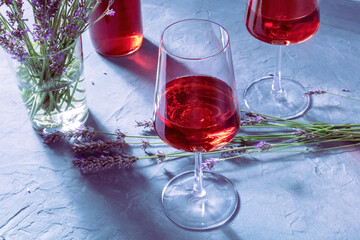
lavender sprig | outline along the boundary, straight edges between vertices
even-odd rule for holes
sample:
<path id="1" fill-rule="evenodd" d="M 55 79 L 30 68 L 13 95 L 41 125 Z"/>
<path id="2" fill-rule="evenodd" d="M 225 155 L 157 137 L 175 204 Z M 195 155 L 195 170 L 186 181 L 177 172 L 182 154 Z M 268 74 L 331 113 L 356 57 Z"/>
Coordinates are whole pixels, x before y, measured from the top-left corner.
<path id="1" fill-rule="evenodd" d="M 43 143 L 47 144 L 55 142 L 60 142 L 66 140 L 87 141 L 93 139 L 96 133 L 95 129 L 92 127 L 87 127 L 83 125 L 77 129 L 73 131 L 66 131 L 64 132 L 60 131 L 56 131 L 52 133 L 48 134 L 42 135 L 43 141 Z"/>
<path id="2" fill-rule="evenodd" d="M 80 59 L 75 54 L 76 44 L 81 35 L 90 27 L 89 21 L 100 1 L 96 0 L 28 0 L 29 6 L 25 11 L 31 10 L 33 19 L 30 21 L 24 17 L 25 13 L 23 0 L 0 0 L 0 5 L 3 9 L 0 13 L 0 45 L 11 57 L 19 62 L 17 68 L 17 74 L 22 90 L 21 94 L 29 112 L 30 119 L 33 120 L 36 114 L 40 111 L 49 116 L 73 107 L 79 100 L 74 97 L 75 92 L 82 92 L 78 85 L 82 80 L 79 72 L 82 68 Z M 115 11 L 110 10 L 110 4 L 97 21 L 106 15 L 114 15 Z M 64 86 L 66 81 L 73 84 Z"/>
<path id="3" fill-rule="evenodd" d="M 60 131 L 56 131 L 56 132 L 46 135 L 42 135 L 43 141 L 42 139 L 43 143 L 47 144 L 59 142 L 63 141 L 66 137 L 65 133 L 64 133 Z"/>
<path id="4" fill-rule="evenodd" d="M 135 121 L 136 123 L 135 127 L 143 127 L 143 128 L 148 130 L 153 131 L 155 130 L 153 125 L 153 121 L 149 120 L 146 120 L 142 121 Z"/>
<path id="5" fill-rule="evenodd" d="M 326 91 L 322 90 L 311 90 L 304 93 L 305 97 L 307 94 L 307 96 L 314 95 L 318 95 L 328 93 Z"/>
<path id="6" fill-rule="evenodd" d="M 79 157 L 81 158 L 75 157 L 73 160 L 74 165 L 84 174 L 93 173 L 99 172 L 107 169 L 120 168 L 124 167 L 128 168 L 134 165 L 138 159 L 138 157 L 121 154 L 117 155 L 111 155 L 113 156 L 105 155 L 95 156 L 83 157 Z"/>
<path id="7" fill-rule="evenodd" d="M 230 160 L 236 158 L 248 156 L 262 152 L 290 152 L 294 151 L 298 152 L 321 151 L 340 148 L 334 147 L 304 150 L 285 150 L 290 148 L 314 144 L 333 142 L 353 141 L 355 143 L 348 145 L 344 145 L 344 147 L 354 146 L 360 144 L 360 124 L 353 124 L 333 125 L 325 123 L 309 123 L 292 120 L 288 120 L 257 114 L 249 113 L 245 115 L 255 119 L 261 116 L 263 120 L 256 124 L 249 126 L 243 126 L 243 128 L 278 128 L 281 133 L 275 132 L 258 135 L 248 135 L 238 134 L 230 144 L 216 151 L 205 153 L 202 155 L 220 154 L 223 158 L 210 158 L 203 163 L 202 167 L 209 170 L 213 168 L 216 162 Z M 97 146 L 99 143 L 85 144 L 83 149 L 78 149 L 77 153 L 85 152 L 95 154 L 95 156 L 81 158 L 84 163 L 90 158 L 89 166 L 95 166 L 91 168 L 97 169 L 96 166 L 101 166 L 91 163 L 97 159 L 110 159 L 116 155 L 109 148 L 113 144 Z M 155 159 L 160 163 L 171 158 L 188 157 L 193 155 L 192 153 L 176 152 L 166 154 L 162 151 L 158 150 L 156 154 L 136 157 L 134 156 L 137 160 L 148 159 Z M 140 148 L 147 148 L 155 146 L 149 141 L 142 138 L 145 136 L 138 136 Z M 117 134 L 106 133 L 115 136 L 121 136 L 121 139 L 129 137 L 120 131 L 117 131 Z M 289 128 L 294 130 L 287 133 Z M 113 148 L 118 149 L 116 143 Z M 155 135 L 152 139 L 158 139 Z M 87 151 L 89 147 L 92 151 Z M 137 136 L 131 136 L 133 139 Z M 238 144 L 239 140 L 242 144 Z M 263 139 L 267 139 L 265 142 Z"/>
<path id="8" fill-rule="evenodd" d="M 228 144 L 228 145 L 221 148 L 217 151 L 220 151 L 221 156 L 227 158 L 225 157 L 229 157 L 236 156 L 237 155 L 246 153 L 248 150 L 246 146 L 239 145 L 235 144 L 235 145 Z"/>
<path id="9" fill-rule="evenodd" d="M 272 148 L 271 144 L 268 143 L 264 141 L 261 141 L 253 147 L 256 149 L 257 149 L 262 152 L 265 151 L 267 151 L 271 149 Z"/>
<path id="10" fill-rule="evenodd" d="M 254 135 L 241 133 L 236 136 L 228 145 L 216 151 L 202 153 L 206 155 L 218 154 L 223 158 L 209 158 L 202 164 L 202 168 L 210 170 L 214 167 L 217 162 L 239 158 L 257 154 L 261 152 L 303 152 L 332 150 L 356 146 L 360 146 L 360 124 L 342 124 L 334 125 L 326 123 L 311 122 L 307 122 L 277 118 L 269 115 L 257 114 L 243 111 L 248 118 L 242 120 L 252 124 L 245 124 L 240 128 L 245 129 L 278 129 L 277 131 L 263 132 Z M 74 159 L 74 164 L 80 168 L 83 173 L 95 172 L 114 167 L 132 166 L 136 161 L 146 159 L 156 159 L 158 163 L 174 158 L 188 157 L 193 156 L 193 153 L 177 152 L 168 153 L 158 150 L 156 154 L 147 154 L 144 156 L 133 156 L 124 154 L 121 147 L 125 142 L 124 138 L 138 138 L 140 142 L 133 142 L 130 144 L 139 144 L 140 148 L 144 149 L 146 154 L 146 149 L 155 146 L 154 142 L 147 139 L 158 140 L 155 143 L 162 143 L 157 136 L 139 136 L 127 135 L 118 129 L 115 133 L 100 132 L 94 131 L 97 133 L 116 136 L 116 140 L 108 144 L 99 142 L 81 145 L 76 152 L 77 156 Z M 58 141 L 58 139 L 64 137 L 62 134 L 49 135 L 49 141 Z M 332 146 L 328 147 L 319 145 L 328 143 L 342 143 L 342 145 L 334 147 Z M 137 121 L 136 124 L 143 126 L 151 126 L 150 122 L 141 122 Z M 307 146 L 307 148 L 296 149 L 302 146 Z M 308 148 L 310 146 L 314 146 L 315 143 L 315 148 Z M 115 143 L 119 141 L 122 143 Z"/>
<path id="11" fill-rule="evenodd" d="M 162 163 L 166 158 L 166 154 L 162 151 L 159 150 L 159 152 L 158 150 L 156 155 L 157 157 L 157 163 Z"/>
<path id="12" fill-rule="evenodd" d="M 247 114 L 252 117 L 249 118 L 251 119 L 241 120 L 240 122 L 240 126 L 242 127 L 247 126 L 251 126 L 262 123 L 266 120 L 266 118 L 257 114 Z"/>
<path id="13" fill-rule="evenodd" d="M 206 159 L 204 163 L 202 163 L 202 169 L 206 170 L 210 170 L 209 171 L 214 167 L 216 160 L 217 159 L 211 158 L 207 159 Z"/>
<path id="14" fill-rule="evenodd" d="M 5 16 L 0 13 L 0 45 L 9 53 L 13 55 L 17 59 L 25 55 L 34 56 L 53 53 L 65 48 L 72 44 L 78 37 L 88 29 L 89 25 L 89 20 L 99 3 L 97 0 L 71 0 L 73 1 L 57 0 L 48 1 L 42 0 L 35 0 L 29 1 L 33 16 L 33 25 L 28 27 L 27 23 L 28 19 L 24 19 L 24 5 L 22 0 L 0 0 L 0 6 L 7 8 Z M 107 14 L 114 15 L 115 12 L 109 9 L 110 5 L 97 20 L 99 20 Z M 34 48 L 35 42 L 39 47 L 36 49 Z"/>
<path id="15" fill-rule="evenodd" d="M 330 92 L 323 90 L 311 90 L 304 93 L 305 97 L 307 94 L 308 96 L 315 95 L 320 95 L 327 94 L 335 96 L 340 97 L 351 100 L 355 101 L 360 102 L 360 100 L 355 98 L 350 97 L 335 93 Z M 348 93 L 351 91 L 348 89 L 342 88 L 341 91 L 344 92 Z"/>
<path id="16" fill-rule="evenodd" d="M 101 140 L 93 141 L 93 140 L 89 142 L 82 142 L 76 143 L 73 145 L 73 149 L 76 154 L 90 154 L 99 153 L 110 154 L 114 151 L 117 151 L 124 146 L 125 143 L 123 141 L 113 140 L 104 140 L 106 141 Z"/>
<path id="17" fill-rule="evenodd" d="M 151 145 L 149 141 L 149 140 L 144 139 L 140 139 L 142 143 L 140 147 L 142 149 L 143 149 L 145 152 L 147 148 L 151 147 Z"/>

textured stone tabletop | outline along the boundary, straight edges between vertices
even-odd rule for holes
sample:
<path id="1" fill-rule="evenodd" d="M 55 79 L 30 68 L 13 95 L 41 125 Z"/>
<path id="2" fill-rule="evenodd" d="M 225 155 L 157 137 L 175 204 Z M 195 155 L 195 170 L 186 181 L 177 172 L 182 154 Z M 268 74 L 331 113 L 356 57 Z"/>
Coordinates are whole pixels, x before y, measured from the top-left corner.
<path id="1" fill-rule="evenodd" d="M 360 239 L 360 149 L 356 148 L 324 152 L 276 154 L 264 153 L 219 164 L 213 170 L 232 180 L 240 195 L 242 205 L 232 220 L 223 226 L 214 230 L 198 232 L 181 229 L 168 220 L 161 208 L 160 199 L 162 189 L 171 177 L 184 171 L 193 169 L 193 158 L 185 158 L 158 164 L 153 160 L 144 160 L 137 162 L 134 168 L 108 171 L 104 173 L 84 176 L 72 164 L 72 152 L 65 146 L 46 146 L 32 128 L 4 54 L 0 54 L 0 240 L 37 239 L 127 239 L 166 239 L 170 240 L 187 239 Z M 142 0 L 142 6 L 145 41 L 139 51 L 129 56 L 117 58 L 102 57 L 95 52 L 86 33 L 83 40 L 88 103 L 90 114 L 87 124 L 101 130 L 114 132 L 118 128 L 129 134 L 143 134 L 143 129 L 134 127 L 136 121 L 149 120 L 152 115 L 158 48 L 161 31 L 172 22 L 188 18 L 203 18 L 215 21 L 224 26 L 230 34 L 237 85 L 240 94 L 254 78 L 271 73 L 275 62 L 275 47 L 256 40 L 246 30 L 244 22 L 245 0 L 184 0 L 180 1 L 158 0 Z M 305 43 L 284 47 L 283 74 L 298 79 L 309 90 L 320 89 L 353 97 L 360 97 L 360 0 L 321 0 L 321 26 L 313 38 Z M 329 95 L 313 96 L 310 110 L 301 118 L 309 121 L 335 123 L 355 123 L 360 121 L 360 103 Z M 145 154 L 138 146 L 127 150 L 136 156 Z M 169 147 L 163 146 L 163 151 L 172 151 Z M 349 89 L 347 94 L 341 89 Z M 241 100 L 241 108 L 245 107 Z"/>

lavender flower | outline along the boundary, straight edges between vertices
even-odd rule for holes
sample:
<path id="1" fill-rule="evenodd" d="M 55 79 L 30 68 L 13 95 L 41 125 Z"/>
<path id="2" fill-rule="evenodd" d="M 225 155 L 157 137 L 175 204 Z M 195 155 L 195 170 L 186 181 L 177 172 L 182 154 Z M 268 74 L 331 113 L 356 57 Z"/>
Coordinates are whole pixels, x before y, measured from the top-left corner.
<path id="1" fill-rule="evenodd" d="M 272 148 L 271 144 L 268 143 L 263 141 L 260 141 L 255 147 L 255 149 L 257 149 L 262 152 L 265 151 L 266 151 Z"/>
<path id="2" fill-rule="evenodd" d="M 246 112 L 245 115 L 251 118 L 256 118 L 258 115 L 254 113 L 250 112 Z"/>
<path id="3" fill-rule="evenodd" d="M 246 113 L 246 115 L 250 117 L 250 119 L 242 120 L 240 122 L 240 126 L 251 126 L 265 122 L 266 118 L 262 116 L 251 113 Z"/>
<path id="4" fill-rule="evenodd" d="M 28 54 L 27 50 L 24 48 L 24 44 L 21 41 L 23 40 L 26 30 L 20 26 L 14 27 L 14 29 L 11 34 L 8 32 L 0 21 L 0 45 L 7 53 L 11 54 L 13 59 L 17 59 L 18 61 L 23 62 Z"/>
<path id="5" fill-rule="evenodd" d="M 93 9 L 100 3 L 92 0 L 85 0 L 77 1 L 75 5 L 72 0 L 65 1 L 61 0 L 31 0 L 29 1 L 34 23 L 32 31 L 25 23 L 29 20 L 24 18 L 24 5 L 23 0 L 0 0 L 0 6 L 5 5 L 7 9 L 0 13 L 0 46 L 13 55 L 17 60 L 22 59 L 25 53 L 24 49 L 16 50 L 23 44 L 25 45 L 29 55 L 34 56 L 45 54 L 50 54 L 66 48 L 74 42 L 82 33 L 86 31 L 89 26 L 88 21 L 93 13 Z M 107 8 L 104 13 L 111 15 L 115 14 L 114 10 Z M 41 46 L 37 49 L 33 47 L 36 41 Z M 15 39 L 14 46 L 10 43 Z M 4 34 L 10 34 L 8 37 Z M 38 53 L 40 49 L 41 54 Z"/>
<path id="6" fill-rule="evenodd" d="M 93 140 L 89 142 L 82 142 L 76 143 L 73 145 L 73 149 L 76 154 L 93 154 L 100 153 L 105 154 L 110 154 L 117 151 L 123 147 L 124 143 L 120 141 L 114 140 L 108 140 L 102 141 L 104 140 L 99 140 L 95 141 Z"/>
<path id="7" fill-rule="evenodd" d="M 300 136 L 308 134 L 308 132 L 302 129 L 296 129 L 293 134 L 297 136 Z"/>
<path id="8" fill-rule="evenodd" d="M 143 121 L 135 121 L 136 123 L 135 127 L 142 127 L 146 129 L 147 127 L 150 131 L 154 131 L 153 121 L 149 121 L 145 120 Z"/>
<path id="9" fill-rule="evenodd" d="M 309 139 L 313 139 L 317 137 L 317 135 L 312 133 L 308 133 L 306 136 L 306 139 L 311 140 Z"/>
<path id="10" fill-rule="evenodd" d="M 157 159 L 157 163 L 161 163 L 165 160 L 166 156 L 166 154 L 162 151 L 158 150 L 156 154 L 158 158 Z"/>
<path id="11" fill-rule="evenodd" d="M 48 1 L 42 0 L 37 0 L 32 2 L 32 6 L 34 14 L 34 18 L 35 22 L 33 25 L 33 41 L 38 42 L 42 45 L 46 45 L 49 46 L 48 50 L 48 54 L 56 52 L 64 47 L 59 45 L 60 41 L 58 40 L 64 37 L 60 36 L 54 36 L 57 35 L 54 31 L 53 24 L 57 29 L 57 27 L 53 19 L 56 19 L 57 14 L 60 10 L 60 7 L 63 1 L 59 0 Z M 73 17 L 69 16 L 69 21 Z"/>
<path id="12" fill-rule="evenodd" d="M 308 140 L 312 139 L 317 137 L 317 135 L 312 133 L 309 133 L 308 131 L 301 129 L 296 129 L 293 134 L 299 137 L 302 136 L 306 135 L 305 136 L 305 138 Z"/>
<path id="13" fill-rule="evenodd" d="M 55 132 L 47 135 L 43 135 L 42 137 L 43 139 L 43 143 L 48 144 L 52 143 L 59 142 L 65 139 L 66 135 L 62 132 L 58 131 Z"/>
<path id="14" fill-rule="evenodd" d="M 68 139 L 72 139 L 73 138 L 78 140 L 80 139 L 84 141 L 93 139 L 96 133 L 95 129 L 92 127 L 87 127 L 83 125 L 81 125 L 77 130 L 72 132 L 68 132 L 68 136 L 67 134 Z"/>
<path id="15" fill-rule="evenodd" d="M 226 157 L 231 157 L 237 155 L 235 154 L 239 154 L 246 153 L 247 151 L 246 149 L 242 149 L 242 146 L 238 145 L 240 146 L 225 146 L 217 150 L 221 151 L 225 151 L 226 152 L 221 152 L 221 156 Z M 241 149 L 238 149 L 239 148 Z"/>
<path id="16" fill-rule="evenodd" d="M 326 91 L 322 90 L 310 90 L 312 91 L 308 91 L 304 93 L 305 96 L 316 95 L 328 93 Z"/>
<path id="17" fill-rule="evenodd" d="M 107 15 L 112 16 L 114 16 L 115 15 L 115 11 L 113 9 L 109 9 L 107 13 Z"/>
<path id="18" fill-rule="evenodd" d="M 90 127 L 87 127 L 83 125 L 81 127 L 74 131 L 69 131 L 65 132 L 57 131 L 53 133 L 51 133 L 47 135 L 43 135 L 43 143 L 47 144 L 51 143 L 58 142 L 65 140 L 76 140 L 78 141 L 83 140 L 81 141 L 89 140 L 93 139 L 93 138 L 95 134 L 96 133 L 94 128 Z"/>
<path id="19" fill-rule="evenodd" d="M 112 156 L 106 155 L 95 156 L 83 157 L 80 158 L 76 157 L 73 160 L 74 165 L 78 168 L 79 168 L 82 174 L 95 173 L 103 170 L 115 168 L 120 168 L 124 167 L 128 168 L 133 166 L 136 162 L 138 159 L 138 157 L 128 155 L 120 154 Z"/>
<path id="20" fill-rule="evenodd" d="M 214 166 L 216 161 L 216 159 L 212 158 L 210 158 L 206 160 L 205 163 L 202 163 L 202 169 L 205 169 L 210 171 Z"/>
<path id="21" fill-rule="evenodd" d="M 119 129 L 117 129 L 116 132 L 117 137 L 116 138 L 118 142 L 122 142 L 125 143 L 125 137 L 126 137 L 125 133 L 124 133 Z"/>
<path id="22" fill-rule="evenodd" d="M 145 151 L 147 148 L 151 146 L 149 141 L 145 139 L 140 139 L 142 143 L 140 147 L 142 149 Z"/>
<path id="23" fill-rule="evenodd" d="M 27 0 L 26 10 L 32 13 L 32 25 L 28 24 L 28 19 L 23 17 L 29 14 L 24 14 L 25 9 L 23 0 L 0 0 L 0 6 L 2 6 L 0 13 L 0 45 L 12 58 L 21 62 L 21 64 L 17 64 L 17 76 L 22 83 L 21 84 L 26 87 L 22 94 L 29 110 L 30 119 L 32 120 L 38 111 L 44 112 L 48 115 L 52 115 L 64 109 L 69 110 L 74 107 L 74 103 L 78 101 L 77 96 L 70 92 L 82 92 L 78 85 L 81 80 L 80 72 L 82 71 L 82 53 L 77 51 L 75 44 L 80 37 L 90 26 L 89 20 L 100 1 L 92 0 Z M 104 17 L 110 7 L 107 7 L 98 19 L 93 20 L 97 21 Z M 43 92 L 51 89 L 52 93 L 44 96 Z M 34 89 L 37 91 L 31 92 L 25 92 L 26 89 Z M 109 14 L 115 14 L 111 10 Z M 71 83 L 67 87 L 66 83 Z"/>
<path id="24" fill-rule="evenodd" d="M 30 2 L 36 7 L 40 6 L 39 5 L 38 1 L 34 0 Z"/>

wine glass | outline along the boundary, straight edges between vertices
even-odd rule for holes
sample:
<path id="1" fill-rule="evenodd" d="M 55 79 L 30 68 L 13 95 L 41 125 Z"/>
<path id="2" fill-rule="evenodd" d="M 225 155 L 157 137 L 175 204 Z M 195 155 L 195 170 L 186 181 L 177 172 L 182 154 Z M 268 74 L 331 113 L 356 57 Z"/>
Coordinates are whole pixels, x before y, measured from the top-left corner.
<path id="1" fill-rule="evenodd" d="M 162 206 L 168 218 L 178 225 L 186 229 L 201 230 L 217 227 L 228 221 L 236 211 L 239 204 L 239 197 L 237 191 L 229 180 L 223 176 L 209 171 L 203 171 L 202 154 L 224 146 L 232 140 L 238 132 L 239 124 L 238 104 L 229 38 L 227 31 L 217 23 L 206 20 L 196 19 L 187 19 L 172 24 L 163 31 L 160 42 L 154 106 L 154 126 L 157 133 L 164 142 L 173 147 L 188 152 L 195 152 L 195 170 L 182 173 L 169 181 L 162 192 Z"/>
<path id="2" fill-rule="evenodd" d="M 286 119 L 292 119 L 300 116 L 307 110 L 310 105 L 310 97 L 304 94 L 306 91 L 300 83 L 292 79 L 281 77 L 281 46 L 303 42 L 312 37 L 318 29 L 320 20 L 319 11 L 319 0 L 247 0 L 246 15 L 246 27 L 250 34 L 259 40 L 268 43 L 278 45 L 277 48 L 274 74 L 256 80 L 248 86 L 243 95 L 246 105 L 252 112 L 265 114 Z"/>

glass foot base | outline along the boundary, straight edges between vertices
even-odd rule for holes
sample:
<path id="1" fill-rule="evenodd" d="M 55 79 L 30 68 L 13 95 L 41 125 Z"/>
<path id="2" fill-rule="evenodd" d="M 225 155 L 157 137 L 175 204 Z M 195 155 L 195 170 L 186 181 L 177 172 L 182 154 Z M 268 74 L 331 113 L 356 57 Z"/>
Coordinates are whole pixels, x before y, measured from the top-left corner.
<path id="1" fill-rule="evenodd" d="M 245 103 L 251 112 L 256 113 L 263 114 L 285 119 L 292 119 L 300 116 L 304 114 L 310 105 L 310 97 L 307 95 L 303 95 L 306 91 L 304 87 L 299 83 L 291 79 L 285 78 L 281 79 L 282 88 L 283 90 L 281 94 L 276 94 L 271 92 L 272 86 L 273 76 L 267 76 L 252 82 L 249 86 L 244 92 L 244 95 L 243 95 Z"/>
<path id="2" fill-rule="evenodd" d="M 166 215 L 169 219 L 182 228 L 194 230 L 204 230 L 218 227 L 228 221 L 236 211 L 239 205 L 239 196 L 237 191 L 229 180 L 223 176 L 211 172 L 203 171 L 203 186 L 205 190 L 204 194 L 200 195 L 193 194 L 194 176 L 194 171 L 188 171 L 176 176 L 164 187 L 162 195 L 162 205 Z"/>

